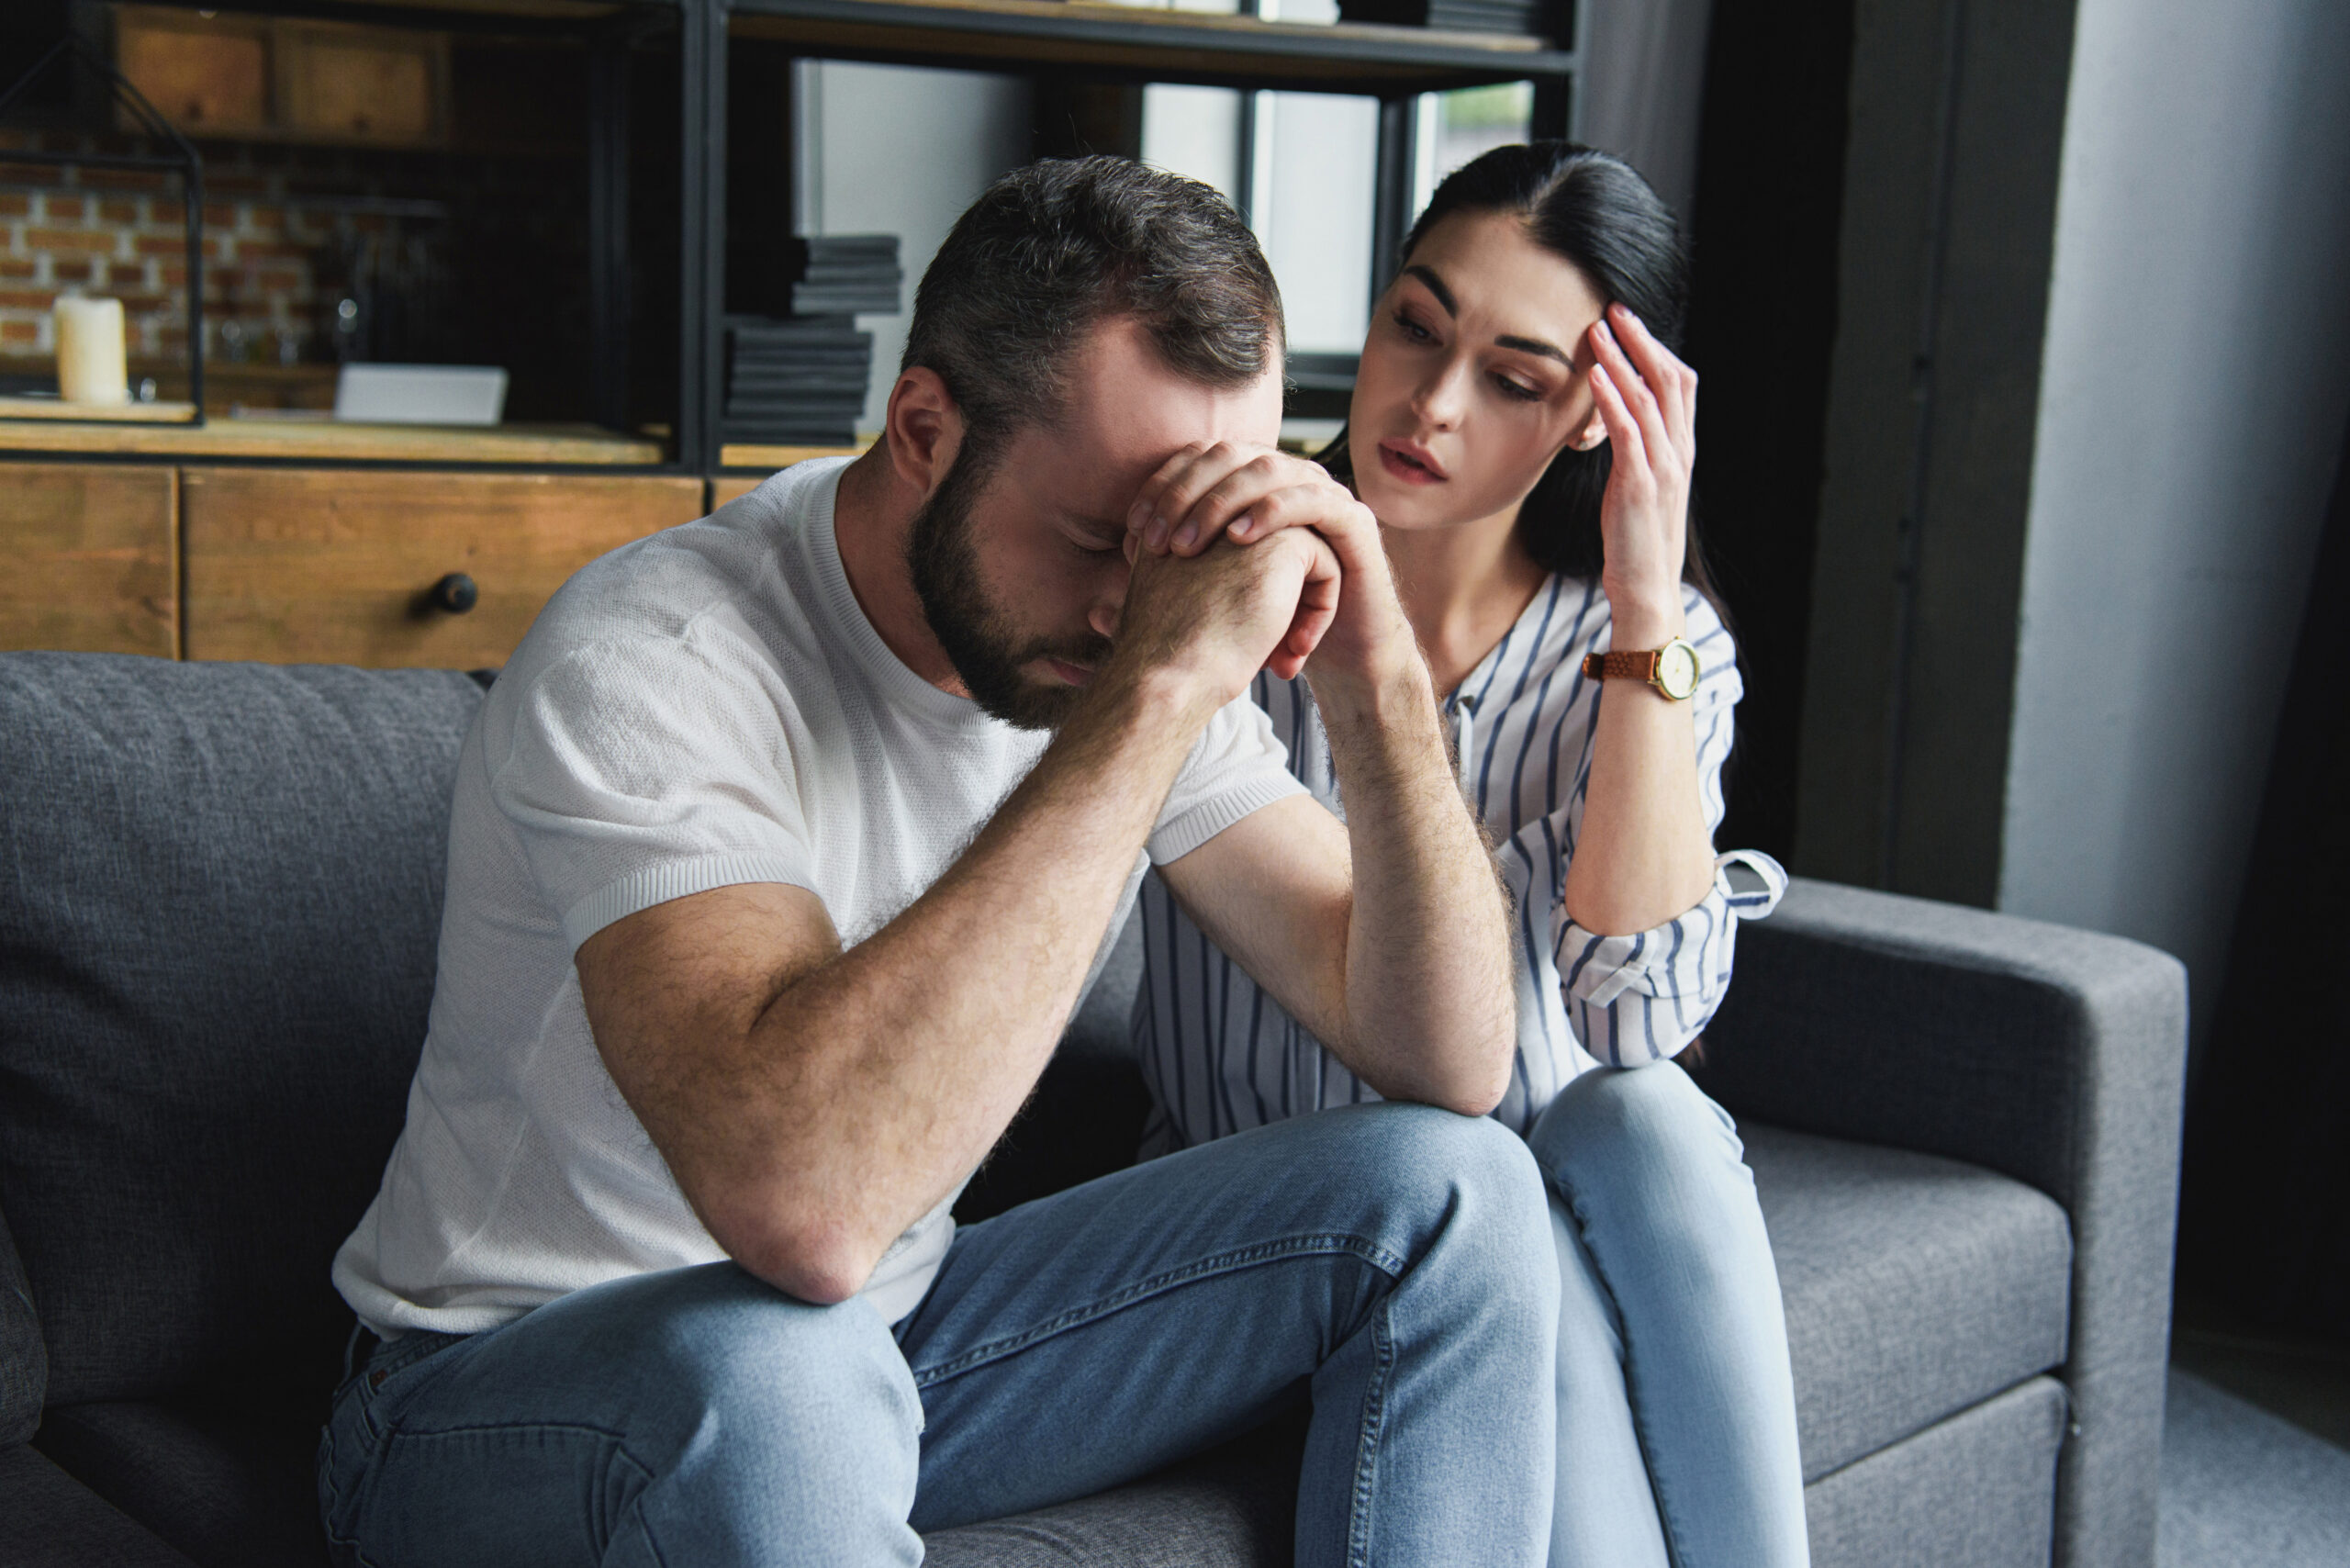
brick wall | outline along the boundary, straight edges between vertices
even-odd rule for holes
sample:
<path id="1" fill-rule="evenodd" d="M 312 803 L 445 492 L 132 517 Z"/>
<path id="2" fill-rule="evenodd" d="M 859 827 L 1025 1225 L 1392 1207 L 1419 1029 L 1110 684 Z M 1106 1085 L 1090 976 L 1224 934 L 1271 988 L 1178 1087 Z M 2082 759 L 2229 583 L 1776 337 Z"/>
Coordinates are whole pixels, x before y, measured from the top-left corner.
<path id="1" fill-rule="evenodd" d="M 583 140 L 437 151 L 261 142 L 203 142 L 207 200 L 203 230 L 207 370 L 298 363 L 321 367 L 343 359 L 503 365 L 509 369 L 509 419 L 574 420 L 588 416 L 587 174 Z M 11 162 L 11 150 L 131 151 L 127 137 L 0 129 L 0 375 L 42 375 L 54 364 L 50 304 L 61 289 L 123 298 L 133 375 L 156 375 L 167 396 L 186 346 L 184 212 L 177 173 Z M 674 225 L 648 202 L 640 276 L 673 291 L 663 264 L 675 255 Z M 674 319 L 671 291 L 643 305 L 651 320 Z M 655 197 L 670 163 L 649 168 L 639 196 Z M 339 319 L 335 307 L 348 297 L 361 307 L 355 328 Z M 639 366 L 665 397 L 660 364 L 648 354 Z"/>
<path id="2" fill-rule="evenodd" d="M 23 135 L 0 135 L 0 367 L 46 365 L 54 353 L 50 306 L 61 290 L 118 297 L 125 303 L 127 350 L 134 361 L 184 357 L 186 342 L 185 207 L 177 173 L 6 162 L 6 150 L 28 145 Z M 225 362 L 291 363 L 331 357 L 332 310 L 357 251 L 368 242 L 398 238 L 401 219 L 380 212 L 338 210 L 334 199 L 311 196 L 296 151 L 258 147 L 207 163 L 203 238 L 207 358 Z M 74 141 L 51 136 L 43 145 L 68 151 Z"/>

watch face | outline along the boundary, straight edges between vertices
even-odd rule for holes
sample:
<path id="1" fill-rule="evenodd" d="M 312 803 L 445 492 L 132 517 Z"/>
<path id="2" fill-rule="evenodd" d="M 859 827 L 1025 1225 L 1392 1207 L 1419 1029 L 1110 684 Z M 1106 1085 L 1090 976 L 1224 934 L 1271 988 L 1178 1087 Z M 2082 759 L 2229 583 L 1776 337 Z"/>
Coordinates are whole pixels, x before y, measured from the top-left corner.
<path id="1" fill-rule="evenodd" d="M 1694 693 L 1698 684 L 1699 667 L 1695 649 L 1685 642 L 1675 640 L 1662 650 L 1657 662 L 1656 682 L 1665 695 L 1675 700 L 1685 700 Z"/>

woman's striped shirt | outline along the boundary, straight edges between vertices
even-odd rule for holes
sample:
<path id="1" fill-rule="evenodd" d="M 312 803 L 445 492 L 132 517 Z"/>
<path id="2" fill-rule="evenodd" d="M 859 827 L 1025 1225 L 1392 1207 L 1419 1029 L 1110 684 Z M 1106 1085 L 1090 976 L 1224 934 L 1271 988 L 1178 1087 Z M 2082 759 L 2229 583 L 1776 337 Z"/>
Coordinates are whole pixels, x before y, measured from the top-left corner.
<path id="1" fill-rule="evenodd" d="M 1641 934 L 1602 937 L 1575 925 L 1562 909 L 1563 883 L 1582 820 L 1602 685 L 1582 675 L 1583 655 L 1609 648 L 1608 603 L 1595 583 L 1553 575 L 1515 623 L 1443 706 L 1456 736 L 1463 790 L 1492 834 L 1515 911 L 1518 1040 L 1511 1085 L 1495 1115 L 1522 1133 L 1570 1078 L 1594 1065 L 1640 1066 L 1680 1053 L 1712 1017 L 1729 982 L 1738 921 L 1769 914 L 1785 889 L 1785 874 L 1768 856 L 1744 851 L 1720 857 L 1707 897 L 1677 919 Z M 1189 921 L 1155 872 L 1142 892 L 1146 970 L 1132 1018 L 1135 1049 L 1156 1101 L 1144 1152 L 1161 1153 L 1308 1111 L 1378 1098 Z M 1730 636 L 1709 603 L 1690 588 L 1685 611 L 1702 670 L 1695 702 L 1702 800 L 1710 832 L 1723 817 L 1722 771 L 1734 742 L 1734 707 L 1742 691 Z M 1344 815 L 1326 738 L 1305 681 L 1259 676 L 1252 691 L 1288 748 L 1291 770 L 1326 806 Z"/>

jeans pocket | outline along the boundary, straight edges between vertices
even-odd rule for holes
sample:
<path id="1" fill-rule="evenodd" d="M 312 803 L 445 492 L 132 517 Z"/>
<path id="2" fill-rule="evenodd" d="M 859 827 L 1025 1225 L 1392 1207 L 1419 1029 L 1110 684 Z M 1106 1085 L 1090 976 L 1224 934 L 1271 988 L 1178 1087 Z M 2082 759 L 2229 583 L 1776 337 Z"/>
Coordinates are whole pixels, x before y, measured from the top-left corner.
<path id="1" fill-rule="evenodd" d="M 357 1562 L 355 1540 L 361 1498 L 369 1470 L 389 1429 L 381 1406 L 407 1392 L 405 1374 L 413 1372 L 439 1352 L 461 1342 L 464 1336 L 418 1332 L 378 1346 L 364 1365 L 338 1389 L 320 1439 L 318 1462 L 318 1485 L 321 1521 L 338 1562 Z"/>
<path id="2" fill-rule="evenodd" d="M 348 1500 L 355 1495 L 368 1449 L 366 1427 L 359 1395 L 364 1377 L 353 1377 L 338 1391 L 326 1425 L 321 1428 L 317 1461 L 317 1483 L 319 1517 L 336 1562 L 347 1563 L 351 1533 Z"/>

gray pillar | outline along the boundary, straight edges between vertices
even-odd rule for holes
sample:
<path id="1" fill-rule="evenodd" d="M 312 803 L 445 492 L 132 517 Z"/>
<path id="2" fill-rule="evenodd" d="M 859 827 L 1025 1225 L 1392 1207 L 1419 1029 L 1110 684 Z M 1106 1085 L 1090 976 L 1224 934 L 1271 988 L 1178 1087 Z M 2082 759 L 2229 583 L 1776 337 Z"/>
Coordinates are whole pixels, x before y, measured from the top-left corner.
<path id="1" fill-rule="evenodd" d="M 2074 12 L 2070 0 L 1883 0 L 1856 9 L 1840 291 L 1807 660 L 1796 863 L 1810 875 L 1986 906 L 1997 899 L 2017 629 Z"/>

